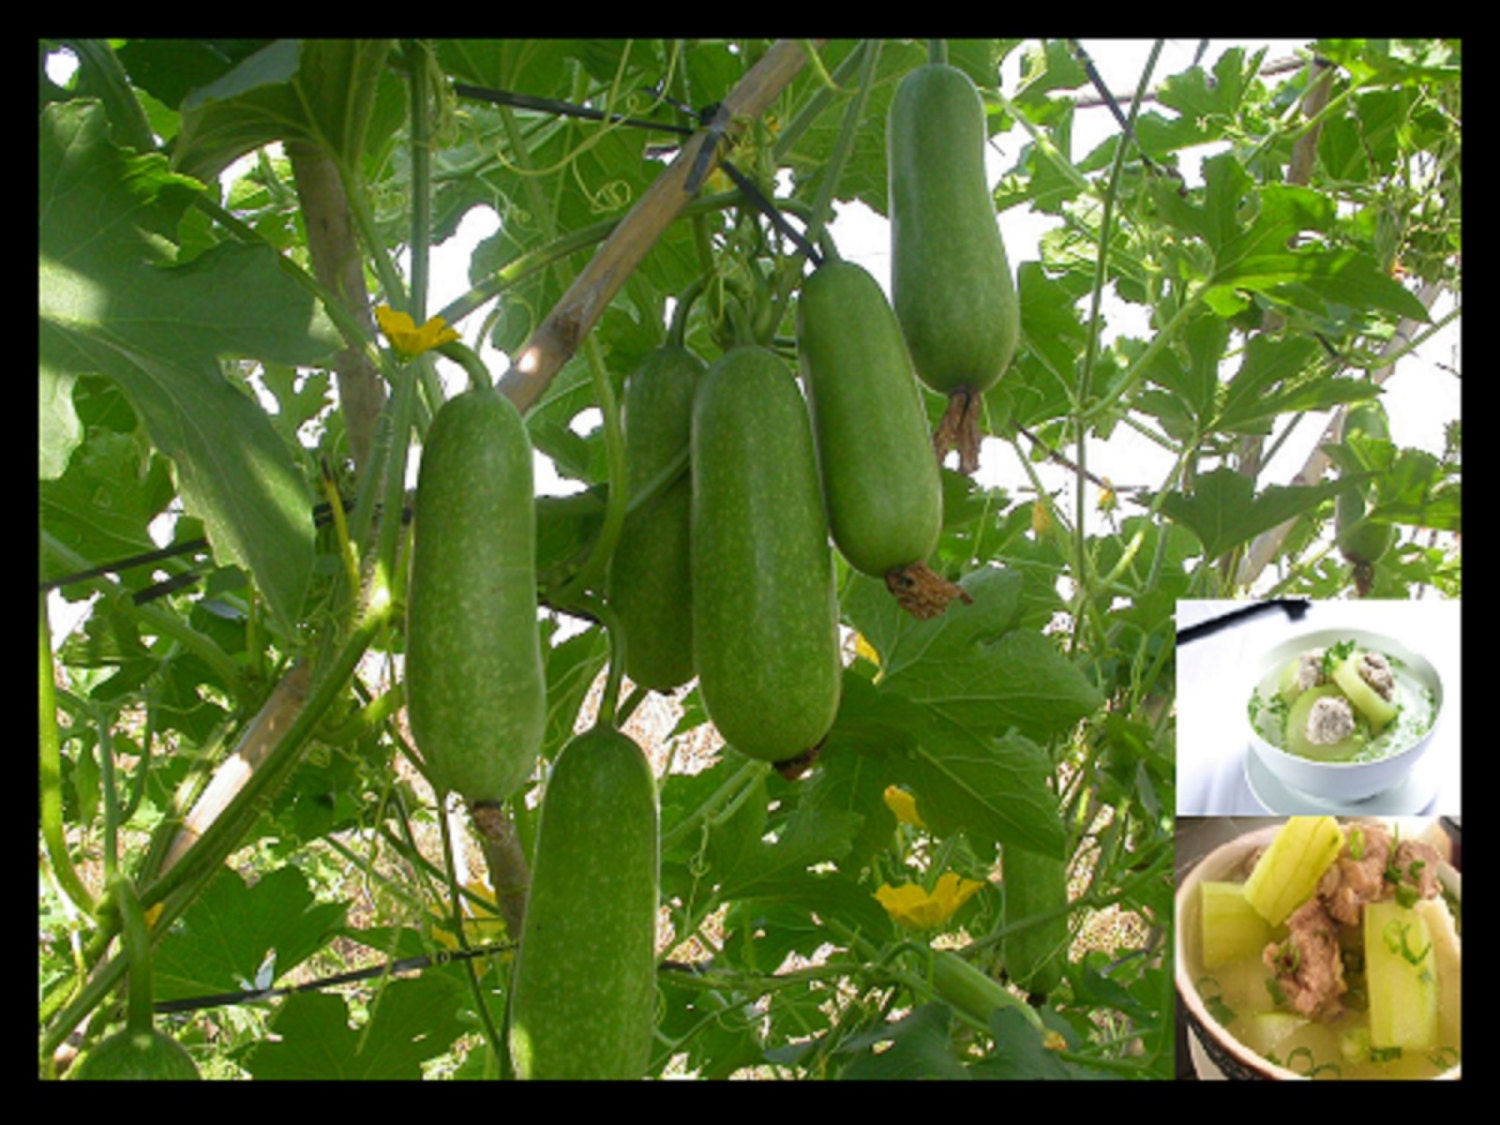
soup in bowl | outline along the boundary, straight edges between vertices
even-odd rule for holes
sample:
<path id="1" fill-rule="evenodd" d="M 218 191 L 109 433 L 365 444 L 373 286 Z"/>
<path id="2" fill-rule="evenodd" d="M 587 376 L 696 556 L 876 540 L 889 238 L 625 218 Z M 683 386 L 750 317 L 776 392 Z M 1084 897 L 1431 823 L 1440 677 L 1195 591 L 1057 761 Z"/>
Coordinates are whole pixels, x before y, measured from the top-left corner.
<path id="1" fill-rule="evenodd" d="M 1333 801 L 1362 801 L 1402 783 L 1430 745 L 1443 707 L 1442 680 L 1429 661 L 1388 637 L 1359 630 L 1315 631 L 1284 641 L 1267 652 L 1256 667 L 1247 709 L 1252 751 L 1280 782 L 1310 796 Z"/>
<path id="2" fill-rule="evenodd" d="M 1176 985 L 1190 1030 L 1212 1070 L 1227 1077 L 1289 1080 L 1449 1079 L 1461 1071 L 1460 882 L 1458 873 L 1410 822 L 1306 816 L 1248 834 L 1212 851 L 1187 874 L 1176 895 Z"/>

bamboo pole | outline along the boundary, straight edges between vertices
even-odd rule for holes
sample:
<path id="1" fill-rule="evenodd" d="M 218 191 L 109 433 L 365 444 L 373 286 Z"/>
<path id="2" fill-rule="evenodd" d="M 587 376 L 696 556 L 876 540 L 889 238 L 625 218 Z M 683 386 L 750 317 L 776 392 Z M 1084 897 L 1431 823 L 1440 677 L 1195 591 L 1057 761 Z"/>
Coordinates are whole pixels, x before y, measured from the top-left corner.
<path id="1" fill-rule="evenodd" d="M 677 157 L 644 194 L 517 353 L 509 370 L 500 378 L 499 387 L 524 413 L 539 400 L 549 383 L 570 358 L 628 278 L 691 197 L 688 180 L 696 168 L 705 175 L 719 164 L 721 141 L 734 141 L 752 120 L 760 116 L 802 68 L 805 59 L 803 42 L 779 39 L 747 73 L 722 102 L 711 126 L 697 131 L 682 147 Z M 699 168 L 699 156 L 705 145 L 714 146 Z"/>

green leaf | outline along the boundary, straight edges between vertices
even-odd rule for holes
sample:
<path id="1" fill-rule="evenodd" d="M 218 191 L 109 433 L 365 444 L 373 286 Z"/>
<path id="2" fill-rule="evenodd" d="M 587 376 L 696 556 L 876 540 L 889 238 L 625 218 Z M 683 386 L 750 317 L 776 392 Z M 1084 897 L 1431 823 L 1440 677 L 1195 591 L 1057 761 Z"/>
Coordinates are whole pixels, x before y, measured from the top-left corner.
<path id="1" fill-rule="evenodd" d="M 718 873 L 721 881 L 720 893 L 726 899 L 781 896 L 787 883 L 801 880 L 811 866 L 836 859 L 849 851 L 859 814 L 825 809 L 808 812 L 799 809 L 792 814 L 778 838 L 769 843 L 762 842 L 758 831 L 753 839 L 740 837 L 738 851 L 731 854 L 724 849 L 721 840 L 715 854 L 724 863 Z M 765 801 L 746 803 L 757 810 L 764 824 Z"/>
<path id="2" fill-rule="evenodd" d="M 1257 495 L 1250 479 L 1232 469 L 1221 468 L 1199 476 L 1191 494 L 1171 493 L 1163 500 L 1162 509 L 1165 514 L 1193 532 L 1203 546 L 1205 558 L 1213 559 L 1286 521 L 1311 510 L 1337 493 L 1345 485 L 1337 481 L 1311 486 L 1270 486 Z"/>
<path id="3" fill-rule="evenodd" d="M 468 998 L 468 991 L 450 975 L 429 972 L 418 978 L 394 980 L 386 984 L 375 999 L 368 1024 L 357 1029 L 350 1026 L 346 1003 L 337 996 L 320 993 L 297 994 L 286 1000 L 270 1025 L 275 1038 L 260 1041 L 245 1064 L 256 1080 L 416 1080 L 422 1078 L 421 1063 L 446 1051 L 469 1028 L 459 1017 L 460 1005 Z"/>
<path id="4" fill-rule="evenodd" d="M 1041 743 L 1067 734 L 1079 720 L 1102 705 L 1102 696 L 1046 635 L 1014 626 L 1022 605 L 1023 579 L 1018 571 L 989 566 L 966 576 L 962 583 L 973 599 L 972 604 L 954 603 L 942 617 L 918 622 L 890 605 L 890 596 L 875 583 L 857 579 L 844 602 L 849 618 L 880 656 L 880 672 L 874 686 L 862 686 L 857 677 L 845 677 L 846 702 L 829 742 L 833 747 L 843 740 L 886 745 L 898 758 L 899 777 L 916 792 L 920 814 L 941 835 L 963 832 L 977 844 L 1007 840 L 1043 852 L 1061 855 L 1063 840 L 1055 796 L 1049 785 L 1054 765 Z"/>
<path id="5" fill-rule="evenodd" d="M 1212 76 L 1198 66 L 1164 79 L 1156 92 L 1156 102 L 1174 112 L 1170 117 L 1155 111 L 1140 114 L 1136 124 L 1136 134 L 1143 151 L 1155 160 L 1175 151 L 1221 139 L 1227 127 L 1235 123 L 1248 90 L 1256 81 L 1261 52 L 1247 60 L 1243 49 L 1236 48 L 1224 52 L 1214 65 Z"/>
<path id="6" fill-rule="evenodd" d="M 976 846 L 1007 843 L 1049 855 L 1062 856 L 1066 830 L 1060 820 L 1056 796 L 1049 784 L 1053 774 L 1053 762 L 1041 747 L 1013 731 L 997 738 L 937 720 L 918 732 L 919 746 L 906 779 L 916 796 L 919 815 L 941 837 L 962 833 Z"/>
<path id="7" fill-rule="evenodd" d="M 1098 691 L 1058 649 L 1055 641 L 1031 630 L 1010 630 L 999 635 L 957 623 L 946 630 L 939 630 L 919 658 L 885 670 L 880 686 L 924 707 L 948 723 L 975 736 L 996 735 L 1014 727 L 1027 737 L 1045 740 L 1065 733 L 1079 720 L 1103 703 Z M 955 606 L 944 618 L 962 622 L 965 607 Z"/>
<path id="8" fill-rule="evenodd" d="M 202 520 L 219 559 L 250 570 L 283 628 L 296 619 L 312 571 L 313 535 L 311 491 L 292 453 L 250 394 L 226 380 L 219 358 L 241 356 L 289 364 L 314 364 L 333 354 L 339 343 L 311 297 L 283 274 L 273 250 L 226 243 L 182 265 L 172 265 L 165 239 L 193 194 L 190 182 L 168 172 L 160 156 L 129 157 L 110 145 L 103 113 L 89 103 L 69 103 L 42 114 L 39 269 L 41 418 L 41 474 L 55 476 L 82 435 L 71 406 L 71 384 L 82 373 L 103 373 L 119 383 L 156 447 L 175 461 L 185 506 Z"/>
<path id="9" fill-rule="evenodd" d="M 1072 1080 L 1114 1077 L 1109 1071 L 1089 1068 L 1086 1063 L 1077 1063 L 1059 1056 L 1057 1051 L 1049 1049 L 1024 1016 L 1013 1008 L 999 1007 L 990 1016 L 990 1027 L 994 1043 L 994 1051 L 973 1065 L 971 1077 L 984 1080 L 1030 1081 L 1039 1080 Z"/>
<path id="10" fill-rule="evenodd" d="M 357 168 L 381 81 L 399 84 L 401 80 L 385 68 L 394 41 L 381 39 L 280 39 L 268 44 L 214 81 L 191 92 L 182 102 L 182 124 L 173 152 L 174 168 L 208 183 L 237 158 L 274 140 L 298 140 L 313 143 L 349 168 Z"/>
<path id="11" fill-rule="evenodd" d="M 1321 238 L 1334 227 L 1334 199 L 1310 188 L 1288 184 L 1256 185 L 1232 153 L 1227 153 L 1204 160 L 1202 204 L 1179 197 L 1175 191 L 1161 189 L 1157 202 L 1165 220 L 1203 240 L 1213 261 L 1205 280 L 1204 298 L 1220 315 L 1232 316 L 1245 306 L 1245 292 L 1257 292 L 1294 307 L 1325 315 L 1333 304 L 1362 312 L 1379 311 L 1427 322 L 1426 307 L 1368 255 Z"/>
<path id="12" fill-rule="evenodd" d="M 271 871 L 249 886 L 236 872 L 227 869 L 214 878 L 179 923 L 164 937 L 153 962 L 156 993 L 162 999 L 192 997 L 240 989 L 269 987 L 326 944 L 343 927 L 347 903 L 316 903 L 303 874 L 292 866 Z"/>
<path id="13" fill-rule="evenodd" d="M 1338 405 L 1371 397 L 1371 384 L 1367 379 L 1328 375 L 1319 342 L 1307 336 L 1270 336 L 1258 333 L 1249 337 L 1239 369 L 1225 387 L 1223 399 L 1208 428 L 1212 430 L 1242 433 L 1270 433 L 1274 419 L 1285 413 L 1326 411 Z"/>
<path id="14" fill-rule="evenodd" d="M 1375 521 L 1398 523 L 1444 531 L 1460 532 L 1462 525 L 1461 483 L 1449 479 L 1448 471 L 1437 457 L 1427 451 L 1415 449 L 1400 449 L 1388 463 L 1380 465 L 1376 481 L 1376 496 L 1366 516 Z"/>
<path id="15" fill-rule="evenodd" d="M 268 44 L 268 40 L 240 39 L 190 39 L 139 38 L 127 40 L 117 51 L 117 56 L 130 75 L 132 84 L 148 92 L 165 105 L 175 109 L 194 88 L 207 85 L 220 78 L 236 64 Z"/>
<path id="16" fill-rule="evenodd" d="M 50 536 L 95 566 L 153 550 L 158 546 L 148 530 L 152 521 L 165 510 L 175 493 L 168 464 L 133 435 L 97 428 L 86 442 L 77 448 L 62 476 L 39 481 L 39 504 L 42 525 Z M 46 581 L 73 572 L 73 567 L 59 563 L 44 551 L 40 576 Z M 150 569 L 122 573 L 122 580 L 133 588 L 154 578 Z"/>
<path id="17" fill-rule="evenodd" d="M 840 1053 L 855 1055 L 838 1077 L 847 1080 L 962 1080 L 970 1077 L 968 1070 L 954 1055 L 950 1037 L 952 1011 L 946 1004 L 933 1003 L 922 1006 L 896 1022 L 855 1037 L 840 1047 Z"/>
<path id="18" fill-rule="evenodd" d="M 1185 420 L 1190 419 L 1200 433 L 1212 430 L 1215 401 L 1219 386 L 1219 368 L 1230 333 L 1229 323 L 1221 317 L 1206 314 L 1195 317 L 1182 329 L 1182 348 L 1162 349 L 1146 372 L 1150 379 L 1170 392 L 1177 410 L 1169 412 L 1159 405 L 1152 410 L 1164 419 L 1182 419 L 1173 430 L 1180 436 L 1189 436 L 1190 430 Z"/>
<path id="19" fill-rule="evenodd" d="M 882 582 L 858 575 L 851 582 L 844 606 L 848 618 L 880 656 L 881 680 L 884 684 L 901 675 L 908 667 L 924 662 L 935 648 L 940 657 L 944 650 L 961 651 L 983 638 L 999 636 L 1014 626 L 1020 608 L 1024 578 L 1017 570 L 989 566 L 965 576 L 961 584 L 973 600 L 971 604 L 954 603 L 951 612 L 929 620 L 917 620 L 899 607 Z"/>

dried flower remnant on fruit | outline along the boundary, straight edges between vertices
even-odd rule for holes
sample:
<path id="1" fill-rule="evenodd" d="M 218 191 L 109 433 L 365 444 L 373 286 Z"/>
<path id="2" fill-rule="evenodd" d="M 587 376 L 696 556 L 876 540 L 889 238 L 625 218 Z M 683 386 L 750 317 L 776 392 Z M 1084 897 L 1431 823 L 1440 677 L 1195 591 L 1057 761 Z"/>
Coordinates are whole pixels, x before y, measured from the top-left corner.
<path id="1" fill-rule="evenodd" d="M 922 562 L 894 569 L 885 575 L 886 586 L 900 606 L 919 620 L 927 620 L 941 615 L 952 601 L 959 600 L 972 605 L 972 598 L 960 585 L 945 578 Z"/>
<path id="2" fill-rule="evenodd" d="M 966 475 L 973 475 L 979 469 L 979 451 L 983 435 L 980 423 L 982 400 L 981 394 L 967 389 L 960 389 L 950 394 L 948 407 L 933 436 L 934 451 L 940 462 L 952 451 L 957 451 L 959 471 Z"/>

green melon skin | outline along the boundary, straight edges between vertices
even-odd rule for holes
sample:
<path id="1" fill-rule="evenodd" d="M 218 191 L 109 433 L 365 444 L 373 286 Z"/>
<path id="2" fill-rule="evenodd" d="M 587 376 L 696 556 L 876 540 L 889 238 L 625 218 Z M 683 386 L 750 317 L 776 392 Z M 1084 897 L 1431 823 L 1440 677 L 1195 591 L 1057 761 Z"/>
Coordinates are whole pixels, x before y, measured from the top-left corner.
<path id="1" fill-rule="evenodd" d="M 422 453 L 417 484 L 406 624 L 406 691 L 410 728 L 436 785 L 475 803 L 499 803 L 513 794 L 533 772 L 545 724 L 545 682 L 537 620 L 532 444 L 512 402 L 491 387 L 466 391 L 445 402 L 432 421 Z"/>
<path id="2" fill-rule="evenodd" d="M 686 471 L 653 502 L 632 514 L 625 522 L 611 559 L 607 591 L 625 638 L 625 673 L 634 683 L 659 692 L 671 692 L 694 676 L 690 556 L 691 476 Z M 690 441 L 693 397 L 705 364 L 687 348 L 669 344 L 650 353 L 624 384 L 623 411 L 629 488 L 632 496 L 659 474 Z"/>
<path id="3" fill-rule="evenodd" d="M 201 1074 L 189 1053 L 173 1038 L 155 1029 L 137 1033 L 127 1029 L 103 1040 L 88 1053 L 73 1074 L 73 1081 L 141 1080 L 146 1081 L 184 1081 L 201 1079 Z"/>
<path id="4" fill-rule="evenodd" d="M 706 710 L 725 741 L 750 758 L 779 764 L 817 748 L 831 727 L 839 704 L 842 672 L 833 561 L 808 410 L 791 370 L 763 347 L 741 347 L 724 354 L 702 377 L 695 400 L 692 435 L 692 567 L 695 665 Z"/>
<path id="5" fill-rule="evenodd" d="M 981 392 L 993 386 L 1011 362 L 1020 334 L 1019 303 L 984 169 L 985 113 L 976 87 L 963 71 L 944 64 L 927 64 L 912 71 L 899 83 L 887 119 L 888 191 L 892 255 L 892 301 L 919 379 L 940 393 Z"/>
<path id="6" fill-rule="evenodd" d="M 1007 846 L 1003 854 L 1003 915 L 1006 926 L 1058 909 L 1068 904 L 1067 860 Z M 1018 931 L 1002 940 L 1002 959 L 1010 981 L 1035 995 L 1047 995 L 1061 983 L 1070 940 L 1067 915 L 1061 914 L 1047 922 Z"/>
<path id="7" fill-rule="evenodd" d="M 837 547 L 853 568 L 871 577 L 882 577 L 892 570 L 925 561 L 937 546 L 942 524 L 942 486 L 919 387 L 894 312 L 875 279 L 858 264 L 832 260 L 816 269 L 803 285 L 798 308 L 799 363 L 811 411 L 830 528 Z"/>
<path id="8" fill-rule="evenodd" d="M 540 815 L 531 884 L 513 976 L 508 1043 L 514 1070 L 521 1079 L 640 1079 L 649 1061 L 655 1014 L 655 945 L 659 879 L 659 818 L 655 778 L 641 748 L 621 732 L 598 727 L 575 738 L 559 754 L 546 785 Z"/>

